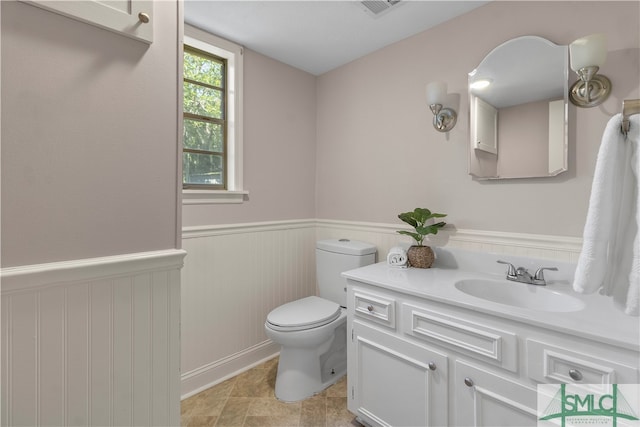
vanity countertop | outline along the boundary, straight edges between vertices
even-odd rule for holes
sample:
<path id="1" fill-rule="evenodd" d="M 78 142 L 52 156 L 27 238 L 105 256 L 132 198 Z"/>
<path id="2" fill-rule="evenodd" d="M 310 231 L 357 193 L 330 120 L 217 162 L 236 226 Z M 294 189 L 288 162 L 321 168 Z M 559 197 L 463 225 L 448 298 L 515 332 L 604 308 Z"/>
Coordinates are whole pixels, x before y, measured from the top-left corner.
<path id="1" fill-rule="evenodd" d="M 585 295 L 574 292 L 571 287 L 572 277 L 560 277 L 556 279 L 550 274 L 547 286 L 524 285 L 506 281 L 503 273 L 498 274 L 494 265 L 489 272 L 472 269 L 464 269 L 465 265 L 458 265 L 454 268 L 444 262 L 429 269 L 408 268 L 404 269 L 390 266 L 385 262 L 375 264 L 344 272 L 342 276 L 348 279 L 430 300 L 464 308 L 561 332 L 614 345 L 636 351 L 640 351 L 640 318 L 627 315 L 614 305 L 612 298 L 596 294 Z M 535 292 L 540 288 L 572 296 L 579 299 L 584 303 L 584 307 L 578 311 L 559 312 L 531 309 L 501 304 L 472 296 L 457 289 L 455 283 L 460 280 L 476 279 L 504 281 L 505 286 L 527 286 L 529 292 Z M 502 271 L 504 265 L 497 270 Z"/>

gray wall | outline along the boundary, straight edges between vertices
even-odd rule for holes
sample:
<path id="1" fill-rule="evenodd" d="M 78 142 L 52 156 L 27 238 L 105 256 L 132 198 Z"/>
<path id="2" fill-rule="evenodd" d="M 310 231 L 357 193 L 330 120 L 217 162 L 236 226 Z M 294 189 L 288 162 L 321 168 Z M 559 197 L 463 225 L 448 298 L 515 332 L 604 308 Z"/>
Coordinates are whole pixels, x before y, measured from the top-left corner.
<path id="1" fill-rule="evenodd" d="M 449 214 L 447 221 L 462 229 L 526 233 L 577 237 L 582 235 L 597 153 L 605 125 L 611 116 L 620 112 L 622 99 L 640 97 L 639 84 L 640 10 L 638 2 L 515 2 L 495 1 L 427 31 L 378 51 L 318 77 L 317 218 L 388 223 L 395 223 L 397 214 L 421 206 Z M 570 105 L 570 151 L 569 172 L 553 178 L 484 182 L 473 181 L 467 173 L 468 115 L 467 76 L 494 47 L 509 39 L 524 35 L 538 35 L 558 44 L 568 44 L 579 37 L 602 31 L 608 35 L 608 59 L 601 72 L 611 78 L 613 89 L 610 98 L 599 107 L 584 110 Z M 432 116 L 425 102 L 425 84 L 438 80 L 448 81 L 449 92 L 460 95 L 458 125 L 447 135 L 435 131 L 431 125 Z"/>
<path id="2" fill-rule="evenodd" d="M 177 209 L 177 88 L 178 4 L 173 2 L 155 2 L 155 39 L 151 46 L 20 2 L 2 1 L 2 36 L 2 124 L 1 171 L 2 267 L 86 258 L 177 247 L 179 213 Z"/>
<path id="3" fill-rule="evenodd" d="M 243 205 L 188 206 L 183 209 L 184 226 L 313 218 L 395 223 L 397 213 L 422 205 L 449 214 L 448 221 L 459 228 L 569 236 L 581 236 L 600 137 L 608 118 L 619 111 L 622 98 L 639 98 L 639 5 L 635 2 L 504 2 L 498 1 L 355 61 L 317 78 L 248 50 L 245 55 L 245 186 L 251 194 Z M 17 2 L 2 2 L 2 267 L 178 247 L 180 212 L 177 208 L 176 46 L 177 38 L 177 6 L 171 2 L 156 2 L 156 38 L 151 46 Z M 476 183 L 467 173 L 468 122 L 467 75 L 493 47 L 513 37 L 534 33 L 561 45 L 595 31 L 608 33 L 610 53 L 602 72 L 613 81 L 613 94 L 604 105 L 590 109 L 570 108 L 570 171 L 555 178 Z M 424 97 L 424 85 L 432 80 L 447 80 L 450 92 L 460 95 L 458 125 L 448 136 L 434 131 Z"/>
<path id="4" fill-rule="evenodd" d="M 316 94 L 316 77 L 248 49 L 244 50 L 244 186 L 250 193 L 244 204 L 210 205 L 185 205 L 183 209 L 183 225 L 189 226 L 315 218 Z"/>

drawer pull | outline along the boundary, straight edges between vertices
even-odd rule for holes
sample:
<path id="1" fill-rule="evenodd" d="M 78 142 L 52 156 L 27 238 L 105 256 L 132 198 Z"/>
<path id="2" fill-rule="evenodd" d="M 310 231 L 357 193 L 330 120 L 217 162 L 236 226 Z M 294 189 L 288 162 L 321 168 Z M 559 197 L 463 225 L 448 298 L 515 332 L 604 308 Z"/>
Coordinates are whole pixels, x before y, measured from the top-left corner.
<path id="1" fill-rule="evenodd" d="M 472 387 L 474 386 L 474 382 L 471 378 L 467 377 L 465 377 L 464 380 L 465 385 L 469 386 L 467 387 Z"/>
<path id="2" fill-rule="evenodd" d="M 149 23 L 150 21 L 150 17 L 147 13 L 141 12 L 138 15 L 139 21 L 142 23 Z"/>
<path id="3" fill-rule="evenodd" d="M 572 379 L 576 381 L 580 381 L 583 379 L 583 375 L 582 374 L 579 370 L 575 369 L 570 369 L 569 371 L 569 375 L 571 378 Z"/>
<path id="4" fill-rule="evenodd" d="M 435 362 L 432 361 L 428 363 L 428 366 L 430 370 L 435 371 L 437 367 Z"/>
<path id="5" fill-rule="evenodd" d="M 372 305 L 368 305 L 367 308 L 367 309 L 369 312 L 373 312 L 374 311 L 374 307 Z"/>

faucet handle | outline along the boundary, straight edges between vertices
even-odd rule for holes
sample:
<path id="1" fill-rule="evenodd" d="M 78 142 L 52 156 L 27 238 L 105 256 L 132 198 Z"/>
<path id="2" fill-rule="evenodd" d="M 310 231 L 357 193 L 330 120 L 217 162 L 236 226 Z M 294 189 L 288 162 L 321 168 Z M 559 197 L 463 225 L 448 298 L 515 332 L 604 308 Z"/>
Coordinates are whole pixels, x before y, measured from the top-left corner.
<path id="1" fill-rule="evenodd" d="M 514 277 L 517 275 L 516 270 L 513 264 L 510 263 L 502 260 L 498 260 L 495 262 L 502 264 L 504 264 L 508 266 L 507 276 L 511 276 Z"/>
<path id="2" fill-rule="evenodd" d="M 539 282 L 546 283 L 545 281 L 544 274 L 543 275 L 544 270 L 554 271 L 558 271 L 558 267 L 542 267 L 537 269 L 534 276 L 534 280 Z"/>

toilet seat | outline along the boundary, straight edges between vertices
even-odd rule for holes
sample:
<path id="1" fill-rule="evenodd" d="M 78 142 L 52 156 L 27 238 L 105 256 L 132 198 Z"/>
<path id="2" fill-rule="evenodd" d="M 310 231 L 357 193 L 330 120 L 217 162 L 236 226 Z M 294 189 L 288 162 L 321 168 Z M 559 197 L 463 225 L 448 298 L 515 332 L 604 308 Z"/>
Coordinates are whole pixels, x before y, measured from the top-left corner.
<path id="1" fill-rule="evenodd" d="M 279 331 L 298 331 L 316 328 L 330 323 L 339 317 L 341 313 L 341 308 L 337 303 L 314 296 L 304 298 L 284 304 L 271 311 L 267 317 L 268 326 L 274 330 Z"/>

